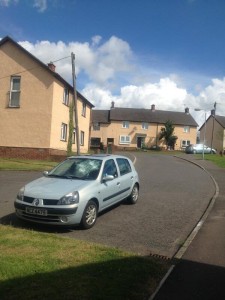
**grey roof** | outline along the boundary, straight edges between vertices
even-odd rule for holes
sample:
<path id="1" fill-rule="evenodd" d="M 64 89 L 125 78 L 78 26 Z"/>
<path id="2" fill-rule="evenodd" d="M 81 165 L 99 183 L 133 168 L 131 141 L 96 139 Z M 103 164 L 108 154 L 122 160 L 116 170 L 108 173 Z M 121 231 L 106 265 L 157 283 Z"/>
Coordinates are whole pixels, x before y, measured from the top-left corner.
<path id="1" fill-rule="evenodd" d="M 57 79 L 62 83 L 71 91 L 73 91 L 73 87 L 63 78 L 56 72 L 53 71 L 45 64 L 20 45 L 11 38 L 8 36 L 7 36 L 0 40 L 0 47 L 7 42 L 10 42 L 25 53 L 31 58 L 37 62 L 40 66 L 50 73 L 51 73 L 51 75 Z M 79 98 L 80 98 L 87 104 L 91 107 L 94 107 L 94 105 L 89 101 L 80 93 L 77 90 L 77 94 Z"/>
<path id="2" fill-rule="evenodd" d="M 108 114 L 109 118 L 107 123 L 114 121 L 120 121 L 141 122 L 152 123 L 165 124 L 169 120 L 175 125 L 179 125 L 192 126 L 197 127 L 198 125 L 194 119 L 191 115 L 184 112 L 178 112 L 168 111 L 156 110 L 136 108 L 126 108 L 116 107 L 109 110 L 105 110 Z M 102 122 L 100 118 L 101 114 L 104 114 L 102 109 L 100 115 L 98 110 L 92 110 L 92 120 L 95 120 L 95 122 Z M 105 112 L 105 117 L 107 114 Z"/>
<path id="3" fill-rule="evenodd" d="M 224 128 L 225 128 L 225 117 L 223 116 L 216 115 L 215 118 L 218 123 Z"/>
<path id="4" fill-rule="evenodd" d="M 92 110 L 92 123 L 109 123 L 109 110 Z"/>

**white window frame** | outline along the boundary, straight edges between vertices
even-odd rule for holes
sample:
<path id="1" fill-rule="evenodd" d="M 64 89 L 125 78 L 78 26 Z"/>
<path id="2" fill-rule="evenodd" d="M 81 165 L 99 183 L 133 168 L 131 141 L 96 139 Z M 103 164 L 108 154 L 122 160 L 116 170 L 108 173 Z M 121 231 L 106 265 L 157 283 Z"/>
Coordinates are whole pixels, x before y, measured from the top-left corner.
<path id="1" fill-rule="evenodd" d="M 66 141 L 67 139 L 67 124 L 63 123 L 61 125 L 61 136 L 60 140 L 62 141 Z"/>
<path id="2" fill-rule="evenodd" d="M 21 77 L 19 76 L 13 76 L 11 77 L 10 88 L 10 92 L 9 107 L 20 107 L 20 95 L 21 89 L 20 91 L 21 83 Z M 14 86 L 14 82 L 15 84 L 14 80 L 18 80 L 19 78 L 19 89 L 13 89 L 15 88 Z M 16 95 L 17 95 L 16 100 L 15 99 L 11 99 Z M 14 103 L 17 102 L 17 104 Z"/>
<path id="3" fill-rule="evenodd" d="M 86 105 L 83 101 L 82 106 L 82 116 L 85 117 L 86 117 Z"/>
<path id="4" fill-rule="evenodd" d="M 64 104 L 68 106 L 69 104 L 69 89 L 68 88 L 64 88 L 63 97 L 63 104 Z"/>
<path id="5" fill-rule="evenodd" d="M 190 126 L 184 126 L 184 131 L 185 133 L 189 133 L 190 131 Z"/>
<path id="6" fill-rule="evenodd" d="M 129 128 L 129 121 L 123 121 L 122 126 L 122 128 Z"/>
<path id="7" fill-rule="evenodd" d="M 99 122 L 95 122 L 94 124 L 93 122 L 93 131 L 99 131 L 100 129 L 100 123 Z"/>
<path id="8" fill-rule="evenodd" d="M 149 124 L 145 122 L 142 122 L 142 129 L 147 130 L 148 130 Z"/>
<path id="9" fill-rule="evenodd" d="M 130 144 L 130 136 L 128 135 L 120 135 L 119 143 L 122 144 Z"/>
<path id="10" fill-rule="evenodd" d="M 185 148 L 191 144 L 190 140 L 182 140 L 181 143 L 181 148 Z"/>
<path id="11" fill-rule="evenodd" d="M 80 134 L 80 145 L 83 146 L 84 146 L 84 138 L 85 134 L 84 131 L 81 131 Z"/>

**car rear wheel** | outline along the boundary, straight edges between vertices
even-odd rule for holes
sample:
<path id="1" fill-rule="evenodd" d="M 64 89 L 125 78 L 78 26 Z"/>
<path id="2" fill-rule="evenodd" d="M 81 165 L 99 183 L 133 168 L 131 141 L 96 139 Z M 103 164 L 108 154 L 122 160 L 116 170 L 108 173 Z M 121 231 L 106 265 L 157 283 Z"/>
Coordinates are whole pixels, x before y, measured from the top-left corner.
<path id="1" fill-rule="evenodd" d="M 87 205 L 84 211 L 83 216 L 81 222 L 81 224 L 82 228 L 87 229 L 93 227 L 96 222 L 97 218 L 97 213 L 98 211 L 96 203 L 94 201 L 90 200 Z"/>
<path id="2" fill-rule="evenodd" d="M 133 187 L 132 191 L 129 197 L 128 196 L 128 200 L 130 204 L 134 204 L 138 201 L 139 193 L 139 189 L 137 184 L 136 183 Z"/>

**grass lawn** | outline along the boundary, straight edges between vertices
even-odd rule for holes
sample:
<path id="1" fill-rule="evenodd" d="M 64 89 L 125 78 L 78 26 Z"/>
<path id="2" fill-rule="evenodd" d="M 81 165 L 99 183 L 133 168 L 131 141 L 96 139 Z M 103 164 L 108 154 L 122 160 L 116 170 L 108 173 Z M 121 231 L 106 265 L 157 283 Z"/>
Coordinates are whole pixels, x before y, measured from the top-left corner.
<path id="1" fill-rule="evenodd" d="M 0 158 L 0 170 L 23 170 L 42 171 L 52 169 L 58 163 L 50 161 L 32 160 L 19 159 L 9 158 Z"/>
<path id="2" fill-rule="evenodd" d="M 21 299 L 56 299 L 77 299 L 81 300 L 110 299 L 138 299 L 136 300 L 147 299 L 154 292 L 158 284 L 169 268 L 169 262 L 149 257 L 142 257 L 135 254 L 122 251 L 118 249 L 57 236 L 53 234 L 42 233 L 0 225 L 0 300 Z"/>

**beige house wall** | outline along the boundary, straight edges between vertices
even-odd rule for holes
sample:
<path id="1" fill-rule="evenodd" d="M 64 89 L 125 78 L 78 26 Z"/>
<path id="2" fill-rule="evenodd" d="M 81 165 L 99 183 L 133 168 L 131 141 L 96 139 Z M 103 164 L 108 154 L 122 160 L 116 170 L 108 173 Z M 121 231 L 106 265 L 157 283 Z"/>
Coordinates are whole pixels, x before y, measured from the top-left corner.
<path id="1" fill-rule="evenodd" d="M 95 130 L 91 129 L 91 138 L 100 138 L 105 147 L 107 144 L 107 139 L 110 138 L 114 139 L 114 145 L 120 147 L 124 147 L 137 148 L 137 138 L 142 137 L 146 146 L 150 147 L 157 144 L 158 146 L 165 147 L 165 144 L 163 140 L 159 141 L 160 140 L 156 141 L 157 137 L 161 130 L 161 128 L 165 126 L 162 124 L 154 124 L 150 123 L 147 130 L 142 128 L 142 123 L 132 122 L 129 123 L 129 128 L 122 128 L 122 122 L 114 122 L 114 121 L 110 124 L 100 124 L 100 130 Z M 175 130 L 174 134 L 178 137 L 175 147 L 176 150 L 182 150 L 182 142 L 183 140 L 191 142 L 190 144 L 196 143 L 197 132 L 197 128 L 191 127 L 188 133 L 184 131 L 184 126 L 175 126 Z M 130 144 L 124 144 L 120 143 L 120 135 L 130 136 Z"/>
<path id="2" fill-rule="evenodd" d="M 205 128 L 204 123 L 202 127 L 201 126 L 200 135 L 200 143 L 203 143 L 204 137 L 204 130 L 205 132 L 205 145 L 206 145 L 213 148 L 217 150 L 218 152 L 224 150 L 225 148 L 225 131 L 223 127 L 212 117 L 211 117 L 207 120 Z M 206 127 L 206 131 L 205 129 Z"/>
<path id="3" fill-rule="evenodd" d="M 7 147 L 49 149 L 67 151 L 67 146 L 69 131 L 69 106 L 63 104 L 64 84 L 44 68 L 38 62 L 12 43 L 8 42 L 0 46 L 0 69 L 1 73 L 0 90 L 0 147 Z M 86 108 L 86 116 L 81 116 L 83 99 L 78 98 L 78 112 L 79 130 L 84 132 L 84 145 L 80 145 L 80 151 L 85 154 L 88 150 L 89 142 L 90 122 L 91 108 L 87 103 Z M 21 77 L 20 91 L 20 107 L 13 108 L 9 106 L 9 101 L 11 77 L 14 74 Z M 67 141 L 61 141 L 61 127 L 62 123 L 67 124 Z M 77 150 L 76 144 L 73 144 L 73 151 Z M 72 94 L 70 94 L 70 101 L 72 101 Z"/>
<path id="4" fill-rule="evenodd" d="M 7 43 L 7 44 L 2 45 L 0 52 L 1 78 L 0 87 L 0 129 L 0 146 L 33 147 L 46 148 L 50 146 L 50 136 L 51 120 L 52 106 L 53 82 L 51 78 L 47 73 L 43 71 L 37 63 L 25 55 L 12 44 Z M 20 108 L 9 108 L 9 96 L 11 77 L 12 73 L 22 77 L 21 78 Z"/>

